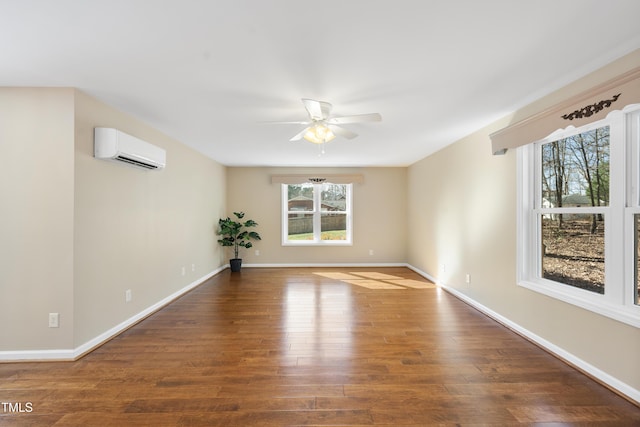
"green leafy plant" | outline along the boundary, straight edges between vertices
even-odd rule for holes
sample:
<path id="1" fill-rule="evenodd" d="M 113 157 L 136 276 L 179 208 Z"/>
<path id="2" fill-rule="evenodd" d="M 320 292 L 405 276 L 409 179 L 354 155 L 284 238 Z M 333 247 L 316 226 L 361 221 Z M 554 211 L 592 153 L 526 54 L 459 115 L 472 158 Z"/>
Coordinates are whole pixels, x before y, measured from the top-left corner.
<path id="1" fill-rule="evenodd" d="M 250 240 L 261 240 L 261 236 L 257 232 L 248 230 L 247 228 L 254 227 L 259 224 L 253 220 L 239 221 L 244 218 L 244 212 L 233 212 L 237 219 L 236 221 L 228 217 L 224 219 L 219 219 L 219 228 L 218 235 L 223 237 L 217 241 L 224 247 L 234 247 L 234 258 L 239 259 L 239 247 L 250 248 L 253 246 Z"/>

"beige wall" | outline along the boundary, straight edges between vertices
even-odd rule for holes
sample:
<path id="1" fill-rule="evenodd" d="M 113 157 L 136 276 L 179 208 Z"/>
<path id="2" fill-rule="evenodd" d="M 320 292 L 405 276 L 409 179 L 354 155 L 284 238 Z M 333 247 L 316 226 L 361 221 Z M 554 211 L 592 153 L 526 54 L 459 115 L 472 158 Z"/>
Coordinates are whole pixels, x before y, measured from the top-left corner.
<path id="1" fill-rule="evenodd" d="M 0 89 L 0 195 L 3 219 L 0 223 L 0 314 L 3 325 L 14 325 L 10 328 L 1 328 L 0 351 L 71 350 L 79 347 L 220 267 L 224 263 L 223 252 L 216 242 L 216 219 L 225 212 L 226 173 L 224 167 L 142 123 L 74 89 Z M 95 126 L 116 127 L 167 150 L 167 168 L 159 171 L 149 171 L 93 159 L 93 130 Z M 60 312 L 60 328 L 48 328 L 49 312 Z M 126 289 L 132 289 L 133 301 L 125 304 Z"/>
<path id="2" fill-rule="evenodd" d="M 78 91 L 76 98 L 75 155 L 75 311 L 76 315 L 75 346 L 78 346 L 204 276 L 223 264 L 222 251 L 217 244 L 216 227 L 217 219 L 224 211 L 226 184 L 224 167 L 142 123 Z M 165 149 L 167 153 L 167 167 L 162 170 L 148 171 L 94 159 L 93 154 L 93 130 L 96 126 L 116 128 Z M 126 289 L 131 289 L 133 298 L 129 304 L 124 301 Z"/>
<path id="3" fill-rule="evenodd" d="M 0 88 L 0 326 L 0 350 L 55 348 L 71 348 L 73 341 L 73 187 L 74 179 L 73 156 L 73 101 L 74 93 L 72 89 L 32 89 Z M 49 312 L 60 312 L 61 327 L 56 329 L 48 328 L 48 316 Z"/>
<path id="4" fill-rule="evenodd" d="M 497 313 L 639 391 L 640 387 L 640 370 L 637 363 L 640 358 L 640 330 L 633 327 L 542 295 L 516 285 L 516 156 L 513 150 L 502 156 L 492 156 L 489 134 L 509 124 L 513 118 L 506 118 L 470 136 L 411 166 L 408 171 L 408 219 L 410 232 L 408 238 L 408 262 L 412 265 Z M 639 63 L 626 58 L 597 73 L 601 82 Z M 568 88 L 538 102 L 537 106 L 550 105 L 572 95 L 587 83 L 577 82 Z M 465 284 L 465 274 L 470 274 L 471 284 Z M 595 77 L 590 76 L 587 80 L 592 85 Z"/>
<path id="5" fill-rule="evenodd" d="M 248 217 L 260 223 L 257 229 L 263 240 L 256 243 L 254 248 L 242 252 L 243 263 L 252 264 L 319 264 L 358 263 L 406 263 L 406 225 L 405 221 L 406 205 L 406 168 L 253 168 L 231 167 L 227 169 L 228 188 L 227 197 L 228 215 L 235 211 L 244 211 Z M 353 184 L 353 245 L 345 247 L 283 247 L 281 243 L 281 184 L 271 184 L 271 174 L 306 174 L 362 174 L 365 182 Z M 260 250 L 260 256 L 255 256 L 255 249 Z M 369 249 L 374 250 L 374 256 L 369 255 Z"/>

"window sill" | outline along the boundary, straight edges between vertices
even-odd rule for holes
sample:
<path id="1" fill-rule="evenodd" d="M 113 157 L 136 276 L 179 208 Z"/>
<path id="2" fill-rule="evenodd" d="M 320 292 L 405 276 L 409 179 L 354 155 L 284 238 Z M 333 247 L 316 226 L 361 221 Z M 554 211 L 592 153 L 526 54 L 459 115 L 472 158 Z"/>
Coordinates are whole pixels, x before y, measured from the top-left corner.
<path id="1" fill-rule="evenodd" d="M 319 242 L 303 241 L 297 242 L 285 241 L 287 242 L 282 242 L 282 246 L 306 247 L 313 246 L 311 247 L 340 246 L 353 246 L 353 242 L 343 242 L 333 241 Z"/>
<path id="2" fill-rule="evenodd" d="M 606 300 L 604 295 L 596 294 L 588 291 L 543 280 L 538 281 L 520 280 L 517 285 L 528 289 L 562 301 L 637 328 L 640 328 L 640 307 L 613 304 Z"/>

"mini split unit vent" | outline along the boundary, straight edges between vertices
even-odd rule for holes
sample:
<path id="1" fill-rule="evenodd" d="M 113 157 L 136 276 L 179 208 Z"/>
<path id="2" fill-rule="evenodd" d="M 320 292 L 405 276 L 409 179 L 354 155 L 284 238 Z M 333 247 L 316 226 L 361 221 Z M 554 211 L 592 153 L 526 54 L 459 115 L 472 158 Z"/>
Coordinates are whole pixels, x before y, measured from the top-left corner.
<path id="1" fill-rule="evenodd" d="M 166 152 L 165 150 L 116 129 L 98 127 L 94 129 L 94 157 L 101 159 L 112 161 L 122 162 L 136 167 L 148 169 L 160 169 L 165 167 L 166 163 Z"/>

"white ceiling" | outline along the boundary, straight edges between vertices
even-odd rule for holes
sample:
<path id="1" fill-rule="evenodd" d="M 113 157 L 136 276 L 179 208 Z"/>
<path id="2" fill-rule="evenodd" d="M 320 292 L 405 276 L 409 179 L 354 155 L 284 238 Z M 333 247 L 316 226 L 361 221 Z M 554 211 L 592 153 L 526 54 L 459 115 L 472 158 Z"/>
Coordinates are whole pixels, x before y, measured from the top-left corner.
<path id="1" fill-rule="evenodd" d="M 73 86 L 133 116 L 226 165 L 261 166 L 407 166 L 491 122 L 633 50 L 640 47 L 640 0 L 325 0 L 321 1 L 289 0 L 0 0 L 0 86 Z M 360 136 L 352 141 L 338 138 L 327 145 L 325 154 L 319 157 L 317 146 L 304 141 L 288 142 L 304 126 L 267 124 L 263 122 L 306 120 L 301 97 L 332 102 L 335 115 L 381 112 L 383 122 L 345 125 Z"/>

